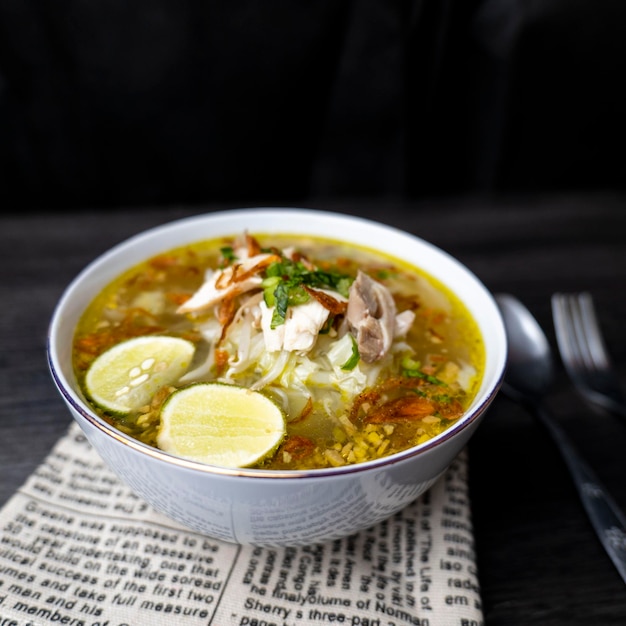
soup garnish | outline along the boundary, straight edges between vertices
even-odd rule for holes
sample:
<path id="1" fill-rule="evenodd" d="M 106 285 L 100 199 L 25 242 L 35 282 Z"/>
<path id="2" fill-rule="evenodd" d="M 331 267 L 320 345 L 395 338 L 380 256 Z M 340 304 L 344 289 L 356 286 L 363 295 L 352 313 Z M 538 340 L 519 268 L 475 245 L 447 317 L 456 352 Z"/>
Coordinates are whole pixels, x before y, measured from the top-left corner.
<path id="1" fill-rule="evenodd" d="M 199 383 L 221 383 L 264 395 L 278 407 L 285 420 L 285 432 L 257 459 L 226 463 L 265 469 L 315 469 L 357 463 L 387 456 L 431 439 L 451 426 L 467 410 L 481 381 L 485 348 L 477 325 L 462 302 L 450 291 L 420 269 L 375 251 L 330 239 L 293 235 L 243 235 L 195 243 L 154 257 L 129 270 L 106 287 L 85 311 L 75 333 L 73 361 L 79 384 L 96 412 L 115 427 L 147 444 L 166 449 L 169 398 Z M 133 401 L 120 408 L 102 401 L 93 390 L 94 371 L 115 352 L 121 353 L 139 337 L 152 338 L 155 354 L 141 352 L 136 361 L 126 365 L 122 378 L 115 365 L 110 371 L 115 381 L 112 396 L 128 398 L 127 373 L 133 370 L 137 387 L 158 381 L 146 394 L 131 393 Z M 192 347 L 188 360 L 178 359 L 176 368 L 167 368 L 167 357 L 157 348 L 175 340 Z M 169 376 L 149 378 L 156 364 Z M 170 446 L 172 453 L 198 460 L 197 448 L 192 456 Z M 214 399 L 201 409 L 214 416 Z M 224 464 L 215 457 L 206 456 L 208 462 Z M 185 426 L 177 415 L 177 428 Z M 188 431 L 201 432 L 191 424 Z"/>
<path id="2" fill-rule="evenodd" d="M 104 411 L 121 416 L 137 410 L 148 403 L 160 388 L 178 381 L 188 369 L 195 350 L 195 345 L 189 341 L 176 337 L 147 335 L 131 338 L 116 344 L 100 355 L 92 362 L 85 376 L 84 387 L 89 398 Z"/>
<path id="3" fill-rule="evenodd" d="M 173 392 L 164 403 L 160 411 L 161 421 L 157 442 L 161 449 L 186 458 L 216 465 L 242 467 L 253 465 L 272 455 L 283 440 L 286 432 L 285 415 L 278 405 L 264 394 L 231 384 L 211 382 L 192 384 Z"/>

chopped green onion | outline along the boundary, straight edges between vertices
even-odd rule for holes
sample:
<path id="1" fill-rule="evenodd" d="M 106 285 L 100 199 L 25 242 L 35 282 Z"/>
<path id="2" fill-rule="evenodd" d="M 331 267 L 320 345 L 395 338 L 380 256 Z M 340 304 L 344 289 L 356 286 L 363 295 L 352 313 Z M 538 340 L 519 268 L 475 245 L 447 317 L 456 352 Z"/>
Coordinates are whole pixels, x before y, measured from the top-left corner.
<path id="1" fill-rule="evenodd" d="M 263 279 L 262 284 L 264 301 L 268 308 L 274 306 L 275 302 L 275 297 L 274 292 L 281 280 L 279 276 L 271 276 Z"/>
<path id="2" fill-rule="evenodd" d="M 413 359 L 408 355 L 403 357 L 401 364 L 402 369 L 407 370 L 418 370 L 421 366 L 420 362 Z"/>
<path id="3" fill-rule="evenodd" d="M 334 272 L 327 272 L 320 270 L 310 270 L 301 262 L 282 257 L 280 261 L 272 263 L 265 269 L 265 277 L 262 284 L 264 292 L 264 301 L 268 307 L 275 306 L 270 327 L 274 328 L 285 323 L 288 306 L 295 306 L 309 302 L 310 296 L 304 286 L 315 288 L 329 288 L 335 290 L 346 298 L 353 278 Z"/>
<path id="4" fill-rule="evenodd" d="M 285 323 L 287 308 L 289 299 L 287 289 L 284 282 L 279 282 L 276 287 L 273 293 L 275 300 L 274 305 L 274 309 L 270 326 L 273 329 Z"/>
<path id="5" fill-rule="evenodd" d="M 223 246 L 220 250 L 223 260 L 228 264 L 229 264 L 237 259 L 237 257 L 234 252 L 234 249 L 230 246 Z"/>
<path id="6" fill-rule="evenodd" d="M 335 317 L 333 315 L 329 315 L 325 323 L 322 327 L 319 332 L 320 335 L 324 335 L 329 333 L 333 325 Z"/>
<path id="7" fill-rule="evenodd" d="M 420 378 L 432 384 L 440 386 L 447 386 L 447 384 L 436 377 L 425 373 L 420 370 L 421 364 L 406 355 L 402 360 L 401 364 L 403 376 L 407 377 Z"/>
<path id="8" fill-rule="evenodd" d="M 354 336 L 350 335 L 352 342 L 352 354 L 348 359 L 341 367 L 342 370 L 349 371 L 355 368 L 358 363 L 360 359 L 360 356 L 357 343 Z"/>

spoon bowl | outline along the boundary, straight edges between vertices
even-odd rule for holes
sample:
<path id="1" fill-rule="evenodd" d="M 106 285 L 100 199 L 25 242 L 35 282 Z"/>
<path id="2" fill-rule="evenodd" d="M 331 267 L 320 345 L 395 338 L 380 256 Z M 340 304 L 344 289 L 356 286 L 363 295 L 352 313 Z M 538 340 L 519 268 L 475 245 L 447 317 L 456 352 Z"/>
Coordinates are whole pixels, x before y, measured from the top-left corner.
<path id="1" fill-rule="evenodd" d="M 501 294 L 495 297 L 502 314 L 508 337 L 508 352 L 505 385 L 511 391 L 537 399 L 545 395 L 549 390 L 554 380 L 553 361 L 549 343 L 540 326 L 527 308 L 516 298 L 507 294 Z"/>

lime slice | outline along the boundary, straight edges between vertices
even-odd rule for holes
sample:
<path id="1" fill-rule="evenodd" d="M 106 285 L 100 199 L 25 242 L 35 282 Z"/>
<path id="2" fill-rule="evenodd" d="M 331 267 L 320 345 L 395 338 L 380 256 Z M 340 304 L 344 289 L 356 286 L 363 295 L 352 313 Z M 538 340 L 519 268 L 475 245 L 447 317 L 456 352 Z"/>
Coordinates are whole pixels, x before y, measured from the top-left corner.
<path id="1" fill-rule="evenodd" d="M 156 391 L 163 386 L 174 383 L 183 375 L 190 365 L 195 349 L 194 344 L 184 339 L 167 336 L 142 336 L 123 341 L 103 353 L 93 361 L 86 374 L 85 381 L 85 392 L 94 403 L 105 410 L 118 415 L 124 415 L 149 403 Z"/>
<path id="2" fill-rule="evenodd" d="M 261 393 L 234 385 L 218 383 L 198 383 L 174 392 L 162 406 L 160 431 L 157 437 L 157 444 L 164 451 L 186 458 L 210 464 L 228 467 L 250 467 L 272 454 L 281 442 L 286 432 L 285 416 L 279 407 L 270 399 Z"/>

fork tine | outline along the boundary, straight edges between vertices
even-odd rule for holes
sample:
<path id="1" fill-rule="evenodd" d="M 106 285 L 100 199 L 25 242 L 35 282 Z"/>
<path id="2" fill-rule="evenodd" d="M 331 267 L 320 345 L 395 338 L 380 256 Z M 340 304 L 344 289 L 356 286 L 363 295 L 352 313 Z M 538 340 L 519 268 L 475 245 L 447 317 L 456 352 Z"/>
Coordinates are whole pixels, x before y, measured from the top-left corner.
<path id="1" fill-rule="evenodd" d="M 577 381 L 580 379 L 578 374 L 580 365 L 585 362 L 579 350 L 580 343 L 578 339 L 581 330 L 575 322 L 576 316 L 572 312 L 569 298 L 566 294 L 555 293 L 552 298 L 552 305 L 556 336 L 563 363 L 571 377 Z"/>
<path id="2" fill-rule="evenodd" d="M 562 317 L 561 324 L 564 332 L 560 333 L 557 329 L 557 341 L 565 343 L 569 351 L 571 362 L 565 362 L 566 368 L 574 370 L 579 375 L 578 367 L 585 366 L 588 371 L 593 371 L 594 367 L 602 363 L 602 346 L 600 346 L 600 355 L 596 354 L 599 350 L 590 346 L 589 325 L 593 327 L 592 332 L 597 339 L 599 333 L 596 316 L 593 307 L 593 302 L 587 292 L 569 295 L 563 294 L 559 295 L 560 311 Z M 596 360 L 596 356 L 601 357 Z"/>
<path id="3" fill-rule="evenodd" d="M 557 342 L 565 368 L 581 395 L 591 402 L 626 418 L 626 407 L 619 381 L 612 367 L 610 357 L 601 333 L 591 294 L 583 292 L 579 294 L 554 294 L 552 298 L 552 309 Z"/>
<path id="4" fill-rule="evenodd" d="M 611 367 L 611 361 L 608 350 L 601 334 L 598 320 L 596 315 L 595 308 L 591 295 L 587 292 L 581 292 L 576 299 L 580 312 L 580 319 L 582 320 L 583 332 L 586 338 L 585 344 L 588 349 L 588 353 L 590 358 L 597 366 L 605 368 Z"/>

